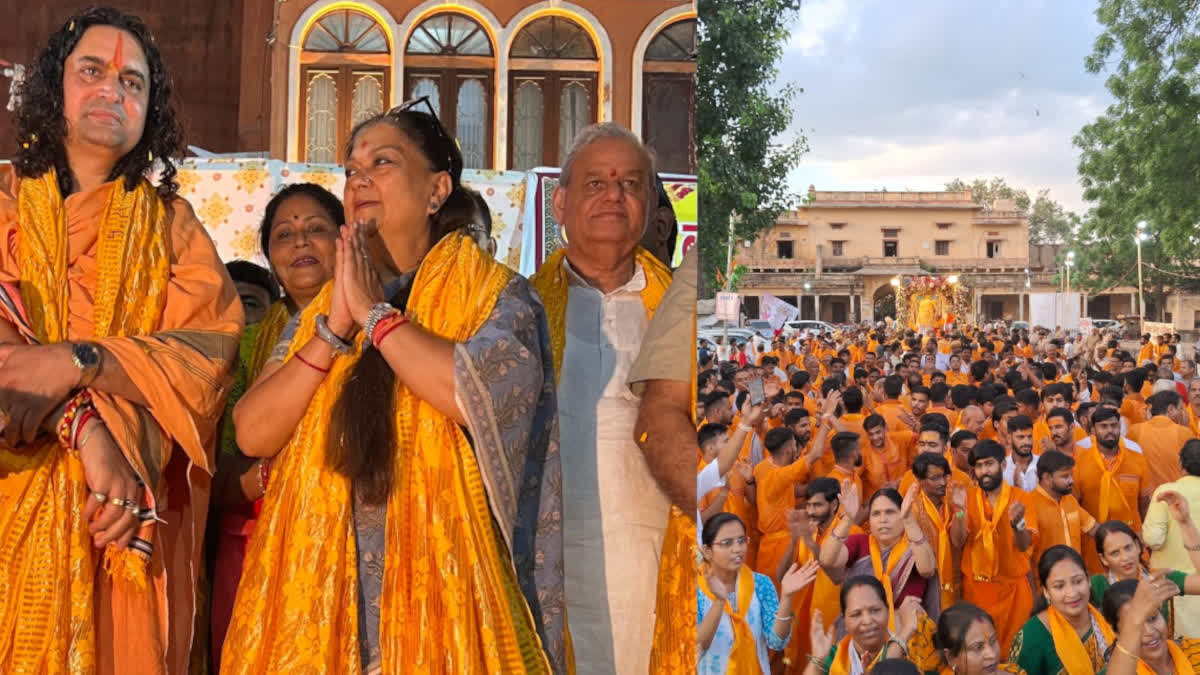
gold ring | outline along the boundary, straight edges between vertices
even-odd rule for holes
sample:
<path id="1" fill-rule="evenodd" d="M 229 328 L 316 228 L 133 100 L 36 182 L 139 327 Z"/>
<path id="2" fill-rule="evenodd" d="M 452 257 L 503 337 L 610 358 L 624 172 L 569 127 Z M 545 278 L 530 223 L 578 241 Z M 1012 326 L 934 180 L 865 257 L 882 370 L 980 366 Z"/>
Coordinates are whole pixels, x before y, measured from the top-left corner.
<path id="1" fill-rule="evenodd" d="M 98 501 L 103 502 L 107 501 L 108 497 L 105 494 L 97 492 L 92 492 L 93 495 Z"/>
<path id="2" fill-rule="evenodd" d="M 119 497 L 112 497 L 109 501 L 110 504 L 117 506 L 124 506 L 125 500 Z"/>

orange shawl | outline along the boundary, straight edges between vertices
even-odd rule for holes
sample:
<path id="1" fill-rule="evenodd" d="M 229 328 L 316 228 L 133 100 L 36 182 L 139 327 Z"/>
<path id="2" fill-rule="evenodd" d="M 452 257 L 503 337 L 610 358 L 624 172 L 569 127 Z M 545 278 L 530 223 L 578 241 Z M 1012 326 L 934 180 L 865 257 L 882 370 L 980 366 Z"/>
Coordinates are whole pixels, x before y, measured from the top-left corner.
<path id="1" fill-rule="evenodd" d="M 1067 675 L 1091 675 L 1096 671 L 1082 641 L 1067 619 L 1051 606 L 1047 611 L 1047 619 L 1055 650 Z M 1092 618 L 1093 625 L 1101 631 L 1106 645 L 1112 645 L 1114 638 L 1113 632 L 1097 609 L 1088 603 L 1087 608 Z"/>
<path id="2" fill-rule="evenodd" d="M 999 524 L 1006 522 L 1009 504 L 1012 497 L 1012 487 L 1006 483 L 1002 483 L 1001 491 L 990 518 L 987 517 L 989 503 L 985 491 L 981 488 L 975 490 L 981 525 L 980 530 L 973 535 L 981 542 L 982 555 L 975 553 L 974 566 L 977 572 L 989 577 L 994 577 L 998 574 L 999 562 L 997 555 L 996 529 Z"/>
<path id="3" fill-rule="evenodd" d="M 757 675 L 762 671 L 757 656 L 757 648 L 755 639 L 746 619 L 747 612 L 755 596 L 755 588 L 754 573 L 744 565 L 739 569 L 736 584 L 736 595 L 739 605 L 736 609 L 725 599 L 725 613 L 730 619 L 734 635 L 734 640 L 728 663 L 727 673 L 739 675 Z M 716 599 L 709 587 L 707 579 L 704 575 L 698 575 L 698 583 L 700 588 L 709 599 L 715 603 Z"/>
<path id="4" fill-rule="evenodd" d="M 1185 652 L 1174 640 L 1166 639 L 1166 644 L 1174 669 L 1175 675 L 1195 675 L 1195 671 Z M 1156 671 L 1152 668 L 1143 660 L 1139 659 L 1137 669 L 1137 675 L 1156 675 Z"/>
<path id="5" fill-rule="evenodd" d="M 0 672 L 184 672 L 193 638 L 194 588 L 207 503 L 215 427 L 229 382 L 243 316 L 236 292 L 205 231 L 182 199 L 166 207 L 145 180 L 129 191 L 119 181 L 62 199 L 54 170 L 20 181 L 16 204 L 0 194 L 0 281 L 18 284 L 31 327 L 42 344 L 93 338 L 153 405 L 147 409 L 93 389 L 92 394 L 103 421 L 137 474 L 151 488 L 148 500 L 164 520 L 156 527 L 149 522 L 138 534 L 153 544 L 153 556 L 109 548 L 104 561 L 114 576 L 96 575 L 96 561 L 82 513 L 87 492 L 80 462 L 51 439 L 13 449 L 0 443 L 0 501 L 8 504 L 0 516 L 0 582 Z M 170 504 L 160 501 L 169 490 Z M 185 453 L 171 452 L 178 443 Z"/>
<path id="6" fill-rule="evenodd" d="M 1099 522 L 1104 522 L 1108 520 L 1114 496 L 1120 499 L 1126 510 L 1131 509 L 1117 482 L 1116 475 L 1128 451 L 1124 439 L 1120 438 L 1118 442 L 1118 454 L 1113 464 L 1110 468 L 1103 457 L 1094 434 L 1089 438 L 1093 448 L 1097 450 L 1095 454 L 1096 462 L 1101 472 L 1100 501 L 1096 517 Z"/>

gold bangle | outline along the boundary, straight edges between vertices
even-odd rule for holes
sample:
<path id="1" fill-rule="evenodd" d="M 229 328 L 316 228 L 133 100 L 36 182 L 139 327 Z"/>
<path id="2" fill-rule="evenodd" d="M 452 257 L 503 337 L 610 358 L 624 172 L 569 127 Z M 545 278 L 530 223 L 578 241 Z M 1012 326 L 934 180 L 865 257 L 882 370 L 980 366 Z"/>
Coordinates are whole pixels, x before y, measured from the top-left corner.
<path id="1" fill-rule="evenodd" d="M 1127 649 L 1118 642 L 1116 642 L 1115 646 L 1118 651 L 1128 656 L 1136 661 L 1140 661 L 1140 657 L 1134 654 Z"/>

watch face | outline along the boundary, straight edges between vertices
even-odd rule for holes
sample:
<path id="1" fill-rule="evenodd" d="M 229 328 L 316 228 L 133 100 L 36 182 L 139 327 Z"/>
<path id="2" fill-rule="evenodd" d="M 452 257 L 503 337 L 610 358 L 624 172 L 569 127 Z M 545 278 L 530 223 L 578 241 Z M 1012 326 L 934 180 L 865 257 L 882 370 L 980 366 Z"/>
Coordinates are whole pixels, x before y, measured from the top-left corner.
<path id="1" fill-rule="evenodd" d="M 91 368 L 99 365 L 99 354 L 98 350 L 94 345 L 88 344 L 78 344 L 74 346 L 73 355 L 83 368 Z"/>

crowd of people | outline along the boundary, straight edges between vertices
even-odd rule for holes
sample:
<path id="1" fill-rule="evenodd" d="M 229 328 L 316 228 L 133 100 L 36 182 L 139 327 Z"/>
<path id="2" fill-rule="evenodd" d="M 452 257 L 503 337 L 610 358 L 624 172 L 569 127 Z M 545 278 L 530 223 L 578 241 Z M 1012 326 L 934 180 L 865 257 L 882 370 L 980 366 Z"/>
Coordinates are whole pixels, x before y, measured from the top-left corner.
<path id="1" fill-rule="evenodd" d="M 0 198 L 0 673 L 631 673 L 691 658 L 695 626 L 655 620 L 692 601 L 677 570 L 688 570 L 695 539 L 692 457 L 696 262 L 692 255 L 672 274 L 676 222 L 650 152 L 632 132 L 609 122 L 579 132 L 564 163 L 551 206 L 569 241 L 528 280 L 495 260 L 487 205 L 462 183 L 463 161 L 457 144 L 424 98 L 363 120 L 348 135 L 342 198 L 313 183 L 290 184 L 267 203 L 259 234 L 268 269 L 243 261 L 225 265 L 173 179 L 183 147 L 165 64 L 141 20 L 108 8 L 89 8 L 66 21 L 32 65 L 18 95 L 16 176 Z"/>
<path id="2" fill-rule="evenodd" d="M 1183 358 L 1177 335 L 1144 336 L 1138 349 L 1124 349 L 1113 336 L 966 324 L 924 331 L 887 320 L 820 333 L 803 331 L 740 344 L 700 340 L 696 383 L 700 581 L 697 588 L 698 672 L 831 674 L 1024 672 L 1030 675 L 1193 673 L 1200 663 L 1200 532 L 1192 518 L 1200 508 L 1200 383 L 1193 360 Z"/>

